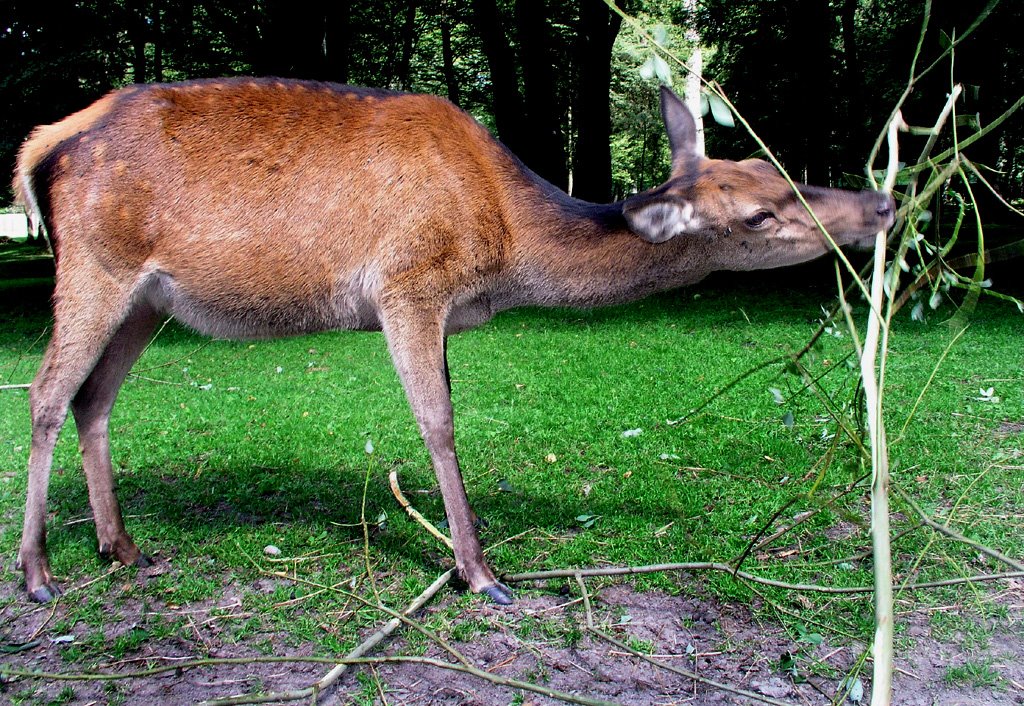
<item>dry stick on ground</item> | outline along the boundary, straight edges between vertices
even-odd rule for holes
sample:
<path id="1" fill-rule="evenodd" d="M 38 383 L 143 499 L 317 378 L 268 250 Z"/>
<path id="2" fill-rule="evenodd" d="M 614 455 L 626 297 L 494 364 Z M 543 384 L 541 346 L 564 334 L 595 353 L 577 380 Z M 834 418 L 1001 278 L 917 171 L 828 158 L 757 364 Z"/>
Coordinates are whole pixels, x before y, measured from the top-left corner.
<path id="1" fill-rule="evenodd" d="M 802 567 L 830 566 L 858 561 L 867 558 L 871 556 L 871 550 L 869 549 L 855 554 L 833 559 L 811 562 L 805 562 Z M 919 522 L 902 530 L 898 533 L 892 536 L 891 542 L 894 543 L 905 536 L 924 526 L 924 522 Z"/>
<path id="2" fill-rule="evenodd" d="M 762 539 L 763 535 L 786 509 L 807 494 L 801 494 L 793 497 L 778 510 L 772 516 L 753 537 L 738 558 L 730 563 L 739 570 L 746 558 L 750 554 L 763 548 L 830 507 L 842 498 L 858 489 L 860 482 L 866 478 L 867 473 L 848 485 L 846 489 L 819 506 L 768 536 Z"/>
<path id="3" fill-rule="evenodd" d="M 663 663 L 634 649 L 599 629 L 595 627 L 589 627 L 590 632 L 636 657 L 653 665 L 682 676 L 690 678 L 721 690 L 753 700 L 778 706 L 791 706 L 790 702 L 781 701 L 770 697 L 709 679 L 687 669 Z"/>
<path id="4" fill-rule="evenodd" d="M 717 562 L 691 562 L 621 567 L 614 567 L 583 569 L 566 569 L 531 572 L 502 576 L 500 580 L 511 583 L 517 583 L 534 580 L 545 580 L 566 578 L 604 576 L 624 576 L 660 572 L 712 570 L 730 574 L 736 578 L 754 583 L 788 590 L 832 594 L 852 594 L 871 593 L 876 589 L 872 586 L 832 587 L 813 584 L 796 584 L 769 579 L 742 571 L 737 571 L 732 566 Z M 911 584 L 902 587 L 903 590 L 919 590 L 932 588 L 1024 577 L 1024 570 L 1000 573 L 979 575 Z"/>
<path id="5" fill-rule="evenodd" d="M 207 701 L 205 706 L 236 706 L 240 704 L 249 704 L 292 701 L 307 698 L 315 698 L 323 691 L 331 687 L 346 671 L 350 662 L 341 660 L 334 668 L 312 686 L 298 690 L 265 694 L 243 695 Z M 396 615 L 383 627 L 368 638 L 345 657 L 350 660 L 364 656 L 402 624 L 403 620 L 423 607 L 454 575 L 454 568 L 443 574 L 416 599 L 409 606 L 401 616 Z M 419 513 L 404 496 L 398 482 L 397 471 L 392 471 L 389 475 L 389 484 L 394 495 L 402 507 L 433 536 L 452 549 L 451 541 Z M 465 665 L 470 665 L 462 656 L 428 633 L 426 634 L 444 647 Z M 337 590 L 333 587 L 321 587 L 321 591 Z"/>
<path id="6" fill-rule="evenodd" d="M 594 699 L 584 696 L 562 692 L 533 684 L 499 676 L 475 668 L 464 655 L 422 624 L 385 606 L 377 605 L 366 599 L 336 587 L 326 587 L 330 590 L 353 598 L 370 608 L 389 614 L 425 636 L 432 642 L 450 653 L 461 664 L 452 664 L 438 660 L 431 661 L 403 656 L 402 657 L 364 658 L 360 660 L 347 659 L 339 661 L 354 664 L 372 664 L 409 661 L 422 661 L 437 666 L 448 665 L 457 671 L 466 672 L 497 685 L 528 690 L 571 703 L 594 704 L 607 704 L 611 702 Z M 316 587 L 325 587 L 320 584 L 281 573 L 264 571 L 264 574 Z M 210 702 L 205 706 L 214 706 L 215 702 Z"/>
<path id="7" fill-rule="evenodd" d="M 265 694 L 243 695 L 209 700 L 203 703 L 207 706 L 235 706 L 239 704 L 247 704 L 283 702 L 316 697 L 322 692 L 333 686 L 347 670 L 351 660 L 363 657 L 375 647 L 401 624 L 401 620 L 395 617 L 345 656 L 345 660 L 338 663 L 323 677 L 311 686 L 298 690 Z M 407 607 L 403 614 L 408 616 L 422 608 L 452 577 L 454 570 L 449 570 L 440 576 Z"/>
<path id="8" fill-rule="evenodd" d="M 249 704 L 291 701 L 308 698 L 315 700 L 319 693 L 333 686 L 347 670 L 349 662 L 341 661 L 331 670 L 311 687 L 291 691 L 262 694 L 249 694 L 205 701 L 206 706 L 235 706 L 239 704 Z M 451 541 L 442 534 L 417 511 L 413 508 L 400 489 L 396 471 L 392 471 L 389 476 L 389 483 L 392 491 L 401 506 L 433 535 L 452 549 Z M 346 656 L 346 660 L 363 657 L 402 624 L 402 618 L 396 615 L 379 630 L 364 641 Z M 408 617 L 423 607 L 454 576 L 454 570 L 449 570 L 440 576 L 406 608 L 402 615 Z M 320 592 L 330 591 L 334 587 L 321 587 Z M 362 523 L 365 532 L 365 517 Z"/>
<path id="9" fill-rule="evenodd" d="M 160 666 L 134 672 L 112 673 L 58 673 L 13 669 L 0 664 L 0 676 L 46 679 L 62 681 L 110 681 L 150 677 L 186 669 L 223 666 L 246 666 L 263 663 L 307 663 L 332 664 L 339 660 L 328 658 L 292 656 L 280 657 L 211 658 Z M 561 692 L 531 683 L 488 673 L 471 665 L 455 664 L 434 658 L 410 656 L 368 657 L 341 660 L 348 665 L 419 664 L 476 676 L 501 686 L 535 693 L 565 702 L 583 704 L 587 706 L 619 706 L 612 702 Z"/>
<path id="10" fill-rule="evenodd" d="M 668 665 L 658 661 L 648 655 L 643 654 L 606 634 L 597 628 L 594 619 L 590 597 L 582 573 L 577 571 L 574 577 L 580 589 L 586 612 L 586 628 L 595 635 L 619 647 L 627 653 L 650 663 L 655 666 L 692 679 L 697 682 L 731 693 L 743 696 L 759 701 L 780 706 L 791 706 L 786 702 L 780 701 L 719 682 L 710 679 L 689 670 Z"/>

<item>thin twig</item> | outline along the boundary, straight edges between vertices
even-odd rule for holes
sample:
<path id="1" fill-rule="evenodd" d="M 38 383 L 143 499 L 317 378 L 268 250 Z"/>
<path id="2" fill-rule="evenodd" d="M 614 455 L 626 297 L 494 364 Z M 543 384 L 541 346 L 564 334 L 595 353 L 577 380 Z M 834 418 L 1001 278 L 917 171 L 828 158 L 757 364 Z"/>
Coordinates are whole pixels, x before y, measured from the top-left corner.
<path id="1" fill-rule="evenodd" d="M 689 670 L 660 662 L 655 659 L 636 650 L 599 629 L 591 626 L 589 631 L 632 655 L 658 667 L 724 691 L 757 701 L 778 706 L 791 706 L 790 702 L 786 702 L 720 682 L 709 679 Z"/>
<path id="2" fill-rule="evenodd" d="M 581 577 L 612 576 L 623 576 L 662 572 L 711 570 L 726 573 L 743 580 L 758 584 L 795 591 L 812 592 L 830 594 L 858 594 L 871 593 L 875 590 L 873 586 L 831 587 L 813 584 L 796 584 L 764 578 L 744 571 L 736 571 L 732 566 L 717 562 L 690 562 L 620 567 L 609 567 L 582 569 L 562 569 L 522 573 L 502 576 L 501 580 L 505 582 L 517 583 L 526 581 Z M 917 590 L 1013 578 L 1024 577 L 1024 570 L 1000 573 L 978 575 L 911 584 L 901 587 L 905 590 Z"/>
<path id="3" fill-rule="evenodd" d="M 330 671 L 314 684 L 303 689 L 265 694 L 243 695 L 209 700 L 205 702 L 206 706 L 236 706 L 240 704 L 277 703 L 309 698 L 319 694 L 334 685 L 347 670 L 351 662 L 341 660 Z M 402 622 L 397 618 L 392 618 L 390 621 L 346 655 L 345 660 L 351 660 L 363 657 L 395 630 Z M 453 576 L 455 570 L 449 570 L 440 576 L 407 607 L 403 614 L 408 616 L 420 610 Z"/>
<path id="4" fill-rule="evenodd" d="M 454 551 L 453 543 L 448 537 L 443 534 L 431 523 L 422 516 L 411 504 L 405 497 L 399 485 L 397 471 L 392 470 L 389 475 L 389 484 L 392 492 L 399 503 L 405 510 L 407 514 L 420 524 L 433 536 L 447 546 L 449 550 Z"/>
<path id="5" fill-rule="evenodd" d="M 147 372 L 174 365 L 193 356 L 211 344 L 216 340 L 211 338 L 206 340 L 200 345 L 190 352 L 178 358 L 169 361 L 133 371 L 130 375 L 138 377 L 138 373 Z M 147 351 L 148 348 L 160 333 L 159 330 L 147 346 Z M 168 319 L 163 326 L 165 326 L 172 319 Z M 162 326 L 160 331 L 164 330 Z"/>
<path id="6" fill-rule="evenodd" d="M 49 326 L 46 326 L 38 335 L 29 346 L 21 351 L 8 374 L 7 383 L 12 379 L 20 366 L 22 361 L 27 354 L 34 349 L 37 344 L 46 336 L 49 331 Z M 9 387 L 8 388 L 0 387 L 0 389 L 13 389 Z M 20 386 L 14 385 L 15 388 Z"/>
<path id="7" fill-rule="evenodd" d="M 925 525 L 944 535 L 970 546 L 976 550 L 989 556 L 1011 567 L 1017 571 L 1024 571 L 1024 563 L 1007 556 L 996 550 L 969 538 L 950 528 L 935 521 L 899 486 L 893 487 L 901 497 L 920 517 Z"/>
<path id="8" fill-rule="evenodd" d="M 858 561 L 870 557 L 872 552 L 871 548 L 852 555 L 839 558 L 812 562 L 806 562 L 801 565 L 803 567 L 830 566 Z M 918 523 L 909 527 L 894 535 L 891 540 L 893 544 L 898 540 L 924 526 L 924 523 Z"/>
<path id="9" fill-rule="evenodd" d="M 8 384 L 0 385 L 0 390 L 28 389 L 31 387 L 31 383 L 26 383 L 24 384 Z"/>
<path id="10" fill-rule="evenodd" d="M 588 590 L 587 589 L 583 577 L 578 571 L 575 575 L 575 579 L 580 588 L 586 612 L 586 617 L 587 627 L 591 629 L 595 627 L 592 608 Z"/>
<path id="11" fill-rule="evenodd" d="M 931 375 L 921 390 L 910 411 L 895 441 L 891 443 L 895 444 L 902 440 L 907 429 L 913 419 L 920 404 L 935 378 L 942 364 L 955 344 L 966 332 L 968 327 L 966 326 L 959 329 L 946 346 L 933 368 Z"/>
<path id="12" fill-rule="evenodd" d="M 310 580 L 301 578 L 282 572 L 260 571 L 265 575 L 288 580 L 305 585 L 317 588 L 325 588 L 330 591 L 350 598 L 370 608 L 384 613 L 398 619 L 414 630 L 420 633 L 446 651 L 462 664 L 469 665 L 469 660 L 461 653 L 444 640 L 420 623 L 415 621 L 383 604 L 376 604 L 358 595 L 345 590 L 337 586 L 326 586 Z"/>

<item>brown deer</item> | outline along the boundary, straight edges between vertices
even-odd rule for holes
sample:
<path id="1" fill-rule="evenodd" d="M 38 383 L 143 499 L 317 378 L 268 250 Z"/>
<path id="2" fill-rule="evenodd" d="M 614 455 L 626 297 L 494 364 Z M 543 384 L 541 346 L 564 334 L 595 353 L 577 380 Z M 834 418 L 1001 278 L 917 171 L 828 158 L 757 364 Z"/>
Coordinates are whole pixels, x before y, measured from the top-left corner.
<path id="1" fill-rule="evenodd" d="M 481 551 L 454 446 L 446 336 L 487 322 L 496 312 L 521 305 L 590 307 L 623 302 L 697 281 L 714 271 L 772 268 L 810 260 L 831 248 L 786 181 L 766 162 L 710 160 L 695 151 L 695 122 L 683 103 L 667 88 L 660 100 L 672 156 L 671 178 L 656 188 L 607 206 L 577 201 L 534 174 L 471 117 L 441 98 L 317 83 L 268 79 L 215 79 L 176 84 L 127 87 L 53 125 L 38 127 L 21 148 L 14 185 L 20 200 L 47 232 L 57 261 L 53 334 L 30 394 L 32 425 L 26 512 L 18 562 L 31 598 L 44 602 L 59 594 L 45 548 L 46 496 L 54 446 L 70 406 L 76 421 L 100 554 L 127 564 L 149 564 L 124 528 L 112 474 L 107 422 L 119 388 L 161 318 L 168 315 L 207 335 L 235 338 L 265 338 L 336 329 L 382 330 L 433 464 L 446 507 L 458 571 L 471 588 L 499 603 L 511 603 L 510 591 L 496 580 Z M 893 223 L 893 200 L 878 193 L 799 187 L 837 244 L 856 244 Z"/>

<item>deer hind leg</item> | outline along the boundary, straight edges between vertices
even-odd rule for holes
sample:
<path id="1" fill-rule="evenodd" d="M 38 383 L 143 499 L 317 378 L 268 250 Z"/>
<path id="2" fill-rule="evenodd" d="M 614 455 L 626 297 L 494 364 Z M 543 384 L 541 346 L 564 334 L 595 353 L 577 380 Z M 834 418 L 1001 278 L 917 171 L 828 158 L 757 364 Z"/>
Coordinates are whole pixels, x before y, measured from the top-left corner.
<path id="1" fill-rule="evenodd" d="M 49 601 L 60 593 L 49 565 L 46 548 L 46 502 L 54 449 L 72 399 L 92 372 L 108 343 L 121 324 L 129 307 L 130 293 L 109 280 L 103 272 L 82 267 L 82 278 L 68 277 L 59 271 L 55 299 L 55 320 L 54 331 L 41 365 L 30 389 L 30 404 L 32 420 L 32 435 L 28 469 L 28 485 L 22 537 L 16 566 L 24 572 L 26 588 L 31 598 L 40 602 Z"/>
<path id="2" fill-rule="evenodd" d="M 446 360 L 442 318 L 433 312 L 413 311 L 400 308 L 384 312 L 383 327 L 392 358 L 419 426 L 420 431 L 429 452 L 443 498 L 453 543 L 457 570 L 473 592 L 487 594 L 495 603 L 508 604 L 512 601 L 509 590 L 498 582 L 485 561 L 474 524 L 475 518 L 468 501 L 455 450 L 453 416 Z"/>
<path id="3" fill-rule="evenodd" d="M 93 511 L 100 555 L 107 559 L 114 559 L 126 565 L 149 566 L 152 561 L 139 550 L 125 529 L 114 483 L 109 440 L 109 420 L 111 411 L 120 388 L 130 369 L 141 354 L 160 316 L 149 305 L 140 305 L 128 315 L 112 338 L 87 379 L 73 399 L 71 405 L 76 423 L 91 507 Z"/>

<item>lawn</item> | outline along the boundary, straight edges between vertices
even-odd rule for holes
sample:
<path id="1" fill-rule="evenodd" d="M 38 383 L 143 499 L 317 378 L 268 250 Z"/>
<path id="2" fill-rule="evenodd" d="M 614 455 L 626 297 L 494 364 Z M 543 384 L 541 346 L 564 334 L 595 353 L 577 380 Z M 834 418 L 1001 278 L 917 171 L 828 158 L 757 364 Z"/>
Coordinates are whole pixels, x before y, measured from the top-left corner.
<path id="1" fill-rule="evenodd" d="M 793 286 L 807 269 L 791 275 L 717 279 L 628 306 L 595 311 L 512 311 L 450 341 L 458 449 L 472 504 L 485 523 L 480 533 L 496 571 L 512 573 L 558 568 L 733 560 L 757 539 L 802 519 L 795 529 L 751 551 L 742 568 L 775 580 L 838 587 L 872 584 L 864 462 L 829 410 L 853 429 L 858 423 L 848 335 L 825 335 L 804 362 L 818 392 L 783 362 L 771 363 L 713 397 L 748 369 L 800 349 L 810 339 L 833 295 L 825 285 Z M 68 422 L 57 449 L 50 489 L 49 549 L 54 570 L 70 595 L 41 634 L 75 636 L 60 652 L 66 672 L 141 654 L 174 638 L 206 651 L 187 609 L 231 605 L 216 623 L 216 644 L 241 644 L 263 653 L 287 654 L 297 649 L 335 655 L 356 645 L 381 614 L 311 583 L 337 587 L 400 609 L 448 566 L 445 550 L 401 510 L 388 487 L 388 472 L 397 470 L 406 495 L 423 515 L 443 528 L 443 504 L 381 335 L 344 332 L 265 342 L 211 341 L 170 322 L 157 335 L 122 390 L 111 424 L 112 450 L 128 531 L 157 561 L 153 570 L 122 570 L 93 582 L 109 569 L 98 559 L 73 423 Z M 966 333 L 949 350 L 948 303 L 920 323 L 901 312 L 891 335 L 886 388 L 894 482 L 929 514 L 971 538 L 1019 559 L 1024 555 L 1024 381 L 1023 316 L 1010 304 L 983 299 Z M 822 633 L 832 641 L 870 640 L 873 613 L 869 597 L 793 593 L 743 584 L 726 575 L 655 573 L 628 579 L 639 590 L 746 604 L 794 636 Z M 28 383 L 40 361 L 49 323 L 46 279 L 7 280 L 0 289 L 0 384 Z M 894 493 L 895 580 L 916 582 L 1006 570 L 973 548 L 922 528 L 905 534 L 921 517 Z M 18 548 L 29 443 L 28 390 L 0 389 L 0 554 L 9 569 Z M 978 585 L 902 595 L 924 605 L 964 604 L 962 614 L 1007 620 L 985 597 L 990 588 Z M 482 599 L 449 593 L 428 624 L 454 641 L 473 633 L 457 617 Z M 4 570 L 0 614 L 13 625 L 29 610 L 17 574 Z M 523 598 L 570 589 L 553 583 L 517 587 Z M 27 682 L 8 687 L 21 703 L 41 698 Z M 140 605 L 161 607 L 144 623 L 125 613 Z M 553 629 L 560 641 L 579 628 L 566 622 Z M 966 630 L 952 615 L 934 629 Z M 411 637 L 408 650 L 425 650 L 424 640 Z M 863 322 L 866 307 L 855 302 L 854 316 Z M 272 575 L 285 569 L 296 581 Z"/>

